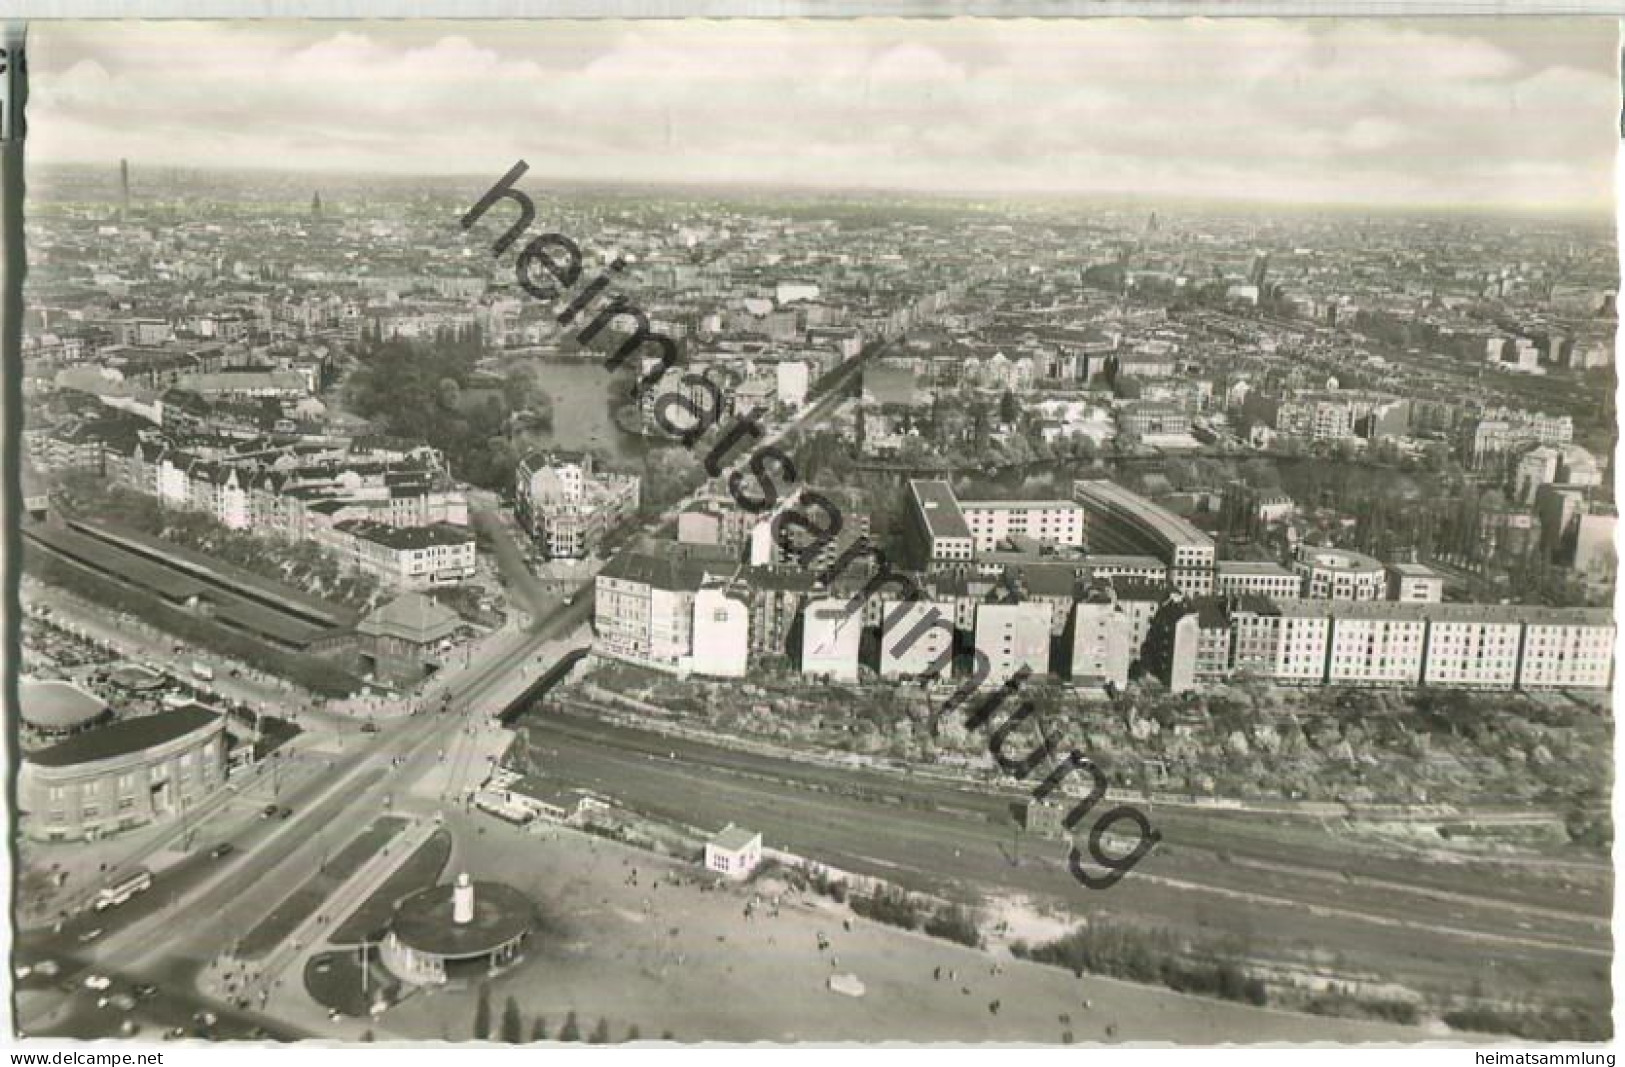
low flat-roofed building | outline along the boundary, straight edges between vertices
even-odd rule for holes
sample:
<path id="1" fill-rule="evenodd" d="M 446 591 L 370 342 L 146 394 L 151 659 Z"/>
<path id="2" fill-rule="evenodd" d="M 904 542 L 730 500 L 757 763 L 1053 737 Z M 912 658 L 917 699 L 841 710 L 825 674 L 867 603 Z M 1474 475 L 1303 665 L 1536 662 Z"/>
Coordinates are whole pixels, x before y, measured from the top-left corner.
<path id="1" fill-rule="evenodd" d="M 1444 579 L 1442 575 L 1423 564 L 1407 562 L 1389 564 L 1387 570 L 1388 600 L 1405 603 L 1437 603 L 1443 600 Z"/>
<path id="2" fill-rule="evenodd" d="M 1302 580 L 1297 573 L 1275 562 L 1218 561 L 1214 570 L 1214 592 L 1221 595 L 1250 595 L 1290 599 L 1300 596 Z"/>

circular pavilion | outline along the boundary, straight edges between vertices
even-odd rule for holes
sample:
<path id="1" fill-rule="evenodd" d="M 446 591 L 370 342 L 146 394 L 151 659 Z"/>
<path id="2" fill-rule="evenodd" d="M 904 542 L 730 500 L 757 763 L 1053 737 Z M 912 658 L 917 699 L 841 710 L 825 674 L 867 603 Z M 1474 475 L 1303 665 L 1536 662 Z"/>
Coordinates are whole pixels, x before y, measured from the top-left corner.
<path id="1" fill-rule="evenodd" d="M 465 872 L 454 883 L 432 887 L 406 898 L 397 907 L 381 949 L 381 960 L 389 971 L 404 981 L 420 985 L 442 984 L 456 978 L 479 978 L 495 972 L 519 959 L 520 947 L 534 926 L 534 910 L 528 898 L 509 886 L 492 882 L 472 882 Z"/>
<path id="2" fill-rule="evenodd" d="M 26 730 L 41 739 L 58 740 L 84 732 L 112 719 L 112 713 L 106 702 L 66 681 L 23 678 L 19 680 L 20 717 Z"/>

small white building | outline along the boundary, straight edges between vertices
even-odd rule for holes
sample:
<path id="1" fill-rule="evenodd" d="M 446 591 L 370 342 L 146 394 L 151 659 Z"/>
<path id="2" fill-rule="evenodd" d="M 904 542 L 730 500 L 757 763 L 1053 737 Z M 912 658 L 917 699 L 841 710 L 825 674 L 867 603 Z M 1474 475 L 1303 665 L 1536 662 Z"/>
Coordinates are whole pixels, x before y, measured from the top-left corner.
<path id="1" fill-rule="evenodd" d="M 729 824 L 705 844 L 705 864 L 707 869 L 736 880 L 741 880 L 749 876 L 761 862 L 762 835 Z"/>

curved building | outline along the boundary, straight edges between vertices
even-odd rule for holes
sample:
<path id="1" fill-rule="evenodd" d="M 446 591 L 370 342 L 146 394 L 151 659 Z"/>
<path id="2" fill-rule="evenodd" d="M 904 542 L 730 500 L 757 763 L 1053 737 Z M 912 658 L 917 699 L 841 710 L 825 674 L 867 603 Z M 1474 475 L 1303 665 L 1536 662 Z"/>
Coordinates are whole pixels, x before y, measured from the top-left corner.
<path id="1" fill-rule="evenodd" d="M 381 949 L 381 960 L 390 972 L 408 983 L 433 986 L 461 977 L 479 978 L 495 972 L 519 959 L 519 948 L 534 926 L 534 911 L 530 900 L 513 888 L 494 882 L 473 883 L 464 872 L 455 883 L 435 886 L 408 897 L 398 905 Z"/>
<path id="2" fill-rule="evenodd" d="M 1085 509 L 1084 532 L 1089 554 L 1152 555 L 1167 566 L 1169 583 L 1188 595 L 1204 595 L 1213 591 L 1216 550 L 1214 541 L 1185 518 L 1105 478 L 1074 481 L 1074 499 Z"/>
<path id="3" fill-rule="evenodd" d="M 17 787 L 25 834 L 43 842 L 92 839 L 114 832 L 174 818 L 211 795 L 226 782 L 227 742 L 224 716 L 206 708 L 194 704 L 177 710 L 120 721 L 86 731 L 24 757 Z"/>
<path id="4" fill-rule="evenodd" d="M 19 679 L 19 698 L 20 716 L 26 737 L 47 743 L 53 743 L 87 730 L 111 718 L 111 709 L 102 700 L 66 681 Z"/>
<path id="5" fill-rule="evenodd" d="M 1374 558 L 1354 551 L 1305 545 L 1299 548 L 1294 566 L 1302 581 L 1302 595 L 1306 600 L 1369 601 L 1386 599 L 1387 577 L 1385 566 Z"/>

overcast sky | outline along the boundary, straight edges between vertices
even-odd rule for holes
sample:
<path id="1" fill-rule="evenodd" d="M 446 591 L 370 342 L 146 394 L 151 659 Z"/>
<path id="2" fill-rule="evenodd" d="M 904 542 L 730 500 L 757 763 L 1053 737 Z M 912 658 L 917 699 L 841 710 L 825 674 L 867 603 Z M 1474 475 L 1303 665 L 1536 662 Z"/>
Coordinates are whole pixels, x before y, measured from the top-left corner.
<path id="1" fill-rule="evenodd" d="M 113 162 L 398 173 L 499 175 L 522 157 L 536 177 L 774 181 L 808 185 L 1002 193 L 1117 193 L 1308 202 L 1594 208 L 1611 201 L 1616 143 L 1617 34 L 1611 20 L 1529 21 L 964 21 L 387 23 L 34 23 L 30 28 L 30 162 Z"/>

